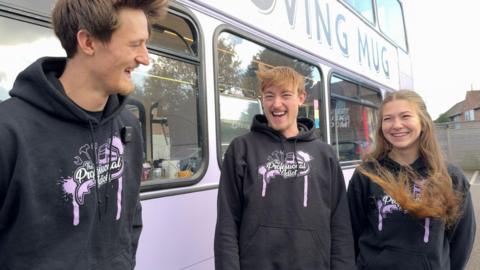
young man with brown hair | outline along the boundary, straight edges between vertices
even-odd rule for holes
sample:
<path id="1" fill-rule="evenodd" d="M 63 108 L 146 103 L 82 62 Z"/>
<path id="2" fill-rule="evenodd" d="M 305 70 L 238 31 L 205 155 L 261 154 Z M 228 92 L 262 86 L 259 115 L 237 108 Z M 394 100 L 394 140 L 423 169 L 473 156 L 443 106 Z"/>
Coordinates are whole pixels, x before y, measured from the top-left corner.
<path id="1" fill-rule="evenodd" d="M 10 93 L 11 98 L 0 104 L 0 173 L 0 269 L 72 269 L 130 270 L 134 268 L 136 250 L 142 226 L 139 196 L 142 156 L 142 141 L 139 123 L 132 114 L 125 109 L 127 95 L 135 89 L 130 74 L 139 64 L 148 65 L 149 59 L 146 43 L 149 37 L 149 21 L 165 13 L 168 0 L 58 0 L 53 11 L 52 19 L 55 32 L 67 53 L 67 58 L 41 58 L 19 74 Z"/>
<path id="2" fill-rule="evenodd" d="M 306 96 L 303 77 L 291 68 L 285 67 L 277 67 L 269 70 L 257 72 L 261 83 L 261 97 L 264 114 L 255 116 L 250 132 L 233 140 L 225 154 L 219 188 L 217 222 L 215 237 L 215 263 L 218 270 L 240 269 L 244 270 L 255 269 L 269 270 L 290 269 L 345 270 L 354 269 L 354 251 L 344 179 L 333 149 L 316 138 L 311 119 L 297 118 L 299 107 L 304 103 Z"/>

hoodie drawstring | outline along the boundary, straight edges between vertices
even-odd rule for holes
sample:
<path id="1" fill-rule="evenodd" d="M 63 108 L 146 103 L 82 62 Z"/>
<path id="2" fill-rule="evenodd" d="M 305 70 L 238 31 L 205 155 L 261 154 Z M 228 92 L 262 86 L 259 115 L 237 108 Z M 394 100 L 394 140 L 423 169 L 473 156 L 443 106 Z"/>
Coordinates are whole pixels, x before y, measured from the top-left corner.
<path id="1" fill-rule="evenodd" d="M 283 160 L 284 158 L 283 162 L 285 162 L 287 153 L 286 148 L 284 141 L 285 140 L 281 140 L 281 147 L 283 155 Z"/>
<path id="2" fill-rule="evenodd" d="M 296 145 L 297 143 L 297 138 L 295 138 L 294 141 L 294 157 L 296 165 L 296 172 L 295 176 L 296 178 L 298 177 L 299 165 L 297 157 Z"/>
<path id="3" fill-rule="evenodd" d="M 97 201 L 97 209 L 99 220 L 101 220 L 100 206 L 102 203 L 99 196 L 99 188 L 97 170 L 97 150 L 96 146 L 97 144 L 95 140 L 94 133 L 94 129 L 92 121 L 89 120 L 90 132 L 90 137 L 93 150 L 93 153 L 92 158 L 93 156 L 94 175 L 95 189 Z"/>
<path id="4" fill-rule="evenodd" d="M 105 202 L 105 212 L 106 214 L 108 208 L 109 192 L 108 194 L 109 187 L 111 187 L 112 186 L 111 181 L 111 173 L 110 173 L 112 162 L 112 155 L 113 135 L 113 122 L 112 120 L 110 127 L 110 135 L 109 152 L 109 156 L 108 160 L 109 164 L 108 165 L 107 176 L 107 180 L 104 194 Z"/>
<path id="5" fill-rule="evenodd" d="M 303 176 L 304 180 L 304 197 L 303 206 L 306 207 L 307 207 L 308 203 L 308 174 L 306 174 Z M 299 164 L 297 156 L 296 146 L 297 142 L 297 138 L 295 138 L 294 141 L 294 157 L 296 164 L 296 173 L 295 177 L 298 178 L 300 169 L 299 166 Z"/>
<path id="6" fill-rule="evenodd" d="M 93 154 L 94 178 L 95 186 L 95 190 L 97 201 L 97 209 L 98 215 L 100 222 L 102 217 L 100 208 L 102 201 L 100 198 L 99 190 L 100 186 L 98 180 L 99 180 L 98 175 L 98 164 L 97 155 L 98 151 L 97 147 L 97 143 L 95 139 L 95 134 L 94 124 L 89 120 L 90 133 L 90 137 L 92 146 Z M 108 208 L 108 200 L 109 198 L 108 189 L 111 177 L 111 173 L 110 173 L 112 162 L 112 156 L 113 134 L 113 120 L 110 126 L 110 141 L 108 151 L 109 151 L 107 175 L 104 192 L 104 196 L 105 205 L 104 210 L 106 215 Z"/>

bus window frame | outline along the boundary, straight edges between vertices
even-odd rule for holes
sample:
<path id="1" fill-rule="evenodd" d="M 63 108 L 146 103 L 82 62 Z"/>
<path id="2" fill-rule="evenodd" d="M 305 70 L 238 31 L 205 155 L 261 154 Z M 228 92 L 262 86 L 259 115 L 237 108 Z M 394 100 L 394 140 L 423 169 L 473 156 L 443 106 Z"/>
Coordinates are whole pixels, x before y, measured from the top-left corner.
<path id="1" fill-rule="evenodd" d="M 147 45 L 149 53 L 194 65 L 196 70 L 198 91 L 197 102 L 197 130 L 199 137 L 199 144 L 202 154 L 200 155 L 201 161 L 197 171 L 191 176 L 184 178 L 174 178 L 166 180 L 164 178 L 160 183 L 157 179 L 152 179 L 148 181 L 143 181 L 140 188 L 140 193 L 142 193 L 191 186 L 197 184 L 203 179 L 207 171 L 209 160 L 208 131 L 207 120 L 206 75 L 204 34 L 199 21 L 194 14 L 190 10 L 175 3 L 171 3 L 168 8 L 168 12 L 185 20 L 191 27 L 192 33 L 196 39 L 197 46 L 196 51 L 196 57 L 180 53 L 176 51 L 166 48 L 162 48 L 161 43 L 157 44 Z M 149 199 L 152 199 L 163 196 L 159 193 L 149 197 Z M 150 146 L 145 147 L 153 147 L 153 140 L 150 138 Z M 144 125 L 153 125 L 152 121 L 149 122 Z M 152 128 L 147 136 L 152 136 Z M 143 138 L 145 145 L 147 145 L 147 139 Z M 150 114 L 150 109 L 147 113 Z M 145 159 L 150 158 L 146 156 Z"/>
<path id="2" fill-rule="evenodd" d="M 371 21 L 360 13 L 355 7 L 350 4 L 345 0 L 336 0 L 344 6 L 351 12 L 355 15 L 360 19 L 367 23 L 367 24 L 371 26 L 372 29 L 375 29 L 375 27 L 378 23 L 376 5 L 376 0 L 369 0 L 372 4 L 372 11 L 373 21 Z"/>
<path id="3" fill-rule="evenodd" d="M 396 0 L 399 5 L 401 13 L 403 33 L 404 38 L 405 42 L 405 47 L 399 44 L 391 37 L 385 32 L 383 31 L 381 26 L 380 25 L 380 21 L 379 17 L 377 1 L 375 0 L 374 3 L 375 15 L 377 23 L 378 31 L 385 39 L 389 41 L 397 47 L 403 51 L 408 54 L 409 50 L 408 34 L 407 31 L 405 19 L 405 14 L 403 4 L 400 0 Z"/>
<path id="4" fill-rule="evenodd" d="M 129 105 L 134 107 L 138 109 L 140 126 L 143 138 L 142 137 L 143 142 L 143 146 L 142 149 L 145 154 L 147 153 L 146 136 L 147 136 L 145 122 L 146 124 L 146 114 L 144 104 L 139 101 L 135 99 L 130 99 L 130 98 L 126 100 L 126 105 Z"/>
<path id="5" fill-rule="evenodd" d="M 360 99 L 360 88 L 362 87 L 372 91 L 376 93 L 381 101 L 383 97 L 381 89 L 372 85 L 353 78 L 349 76 L 345 75 L 340 72 L 336 71 L 329 72 L 328 82 L 329 98 L 328 102 L 329 110 L 329 114 L 333 110 L 332 105 L 332 100 L 342 100 L 363 106 L 373 108 L 377 113 L 380 106 L 369 102 L 365 102 Z M 332 78 L 334 77 L 343 80 L 355 85 L 358 99 L 348 97 L 339 95 L 332 92 Z M 346 167 L 355 166 L 360 163 L 361 163 L 361 159 L 350 160 L 346 160 L 340 161 L 339 157 L 337 156 L 339 160 L 340 165 L 345 169 Z M 334 133 L 330 130 L 330 144 L 337 155 L 337 149 L 333 142 Z M 331 120 L 329 120 L 329 127 L 327 128 L 331 129 Z M 373 127 L 374 129 L 377 127 Z"/>
<path id="6" fill-rule="evenodd" d="M 319 63 L 316 63 L 312 57 L 312 59 L 308 59 L 300 55 L 285 47 L 280 46 L 281 41 L 277 43 L 269 42 L 267 39 L 260 37 L 254 33 L 249 32 L 226 23 L 218 25 L 214 31 L 212 46 L 213 44 L 214 78 L 214 90 L 215 112 L 216 142 L 217 162 L 220 169 L 222 167 L 223 157 L 221 153 L 222 146 L 220 132 L 221 128 L 220 107 L 220 95 L 217 89 L 219 89 L 218 82 L 219 69 L 217 51 L 218 47 L 217 46 L 219 37 L 221 33 L 226 32 L 246 40 L 273 51 L 291 58 L 299 60 L 316 68 L 320 75 L 320 91 L 317 93 L 322 103 L 319 106 L 319 111 L 321 115 L 320 120 L 322 124 L 319 132 L 323 138 L 317 138 L 325 142 L 327 139 L 327 126 L 328 121 L 326 113 L 325 98 L 325 88 L 324 84 L 325 78 L 325 73 Z"/>
<path id="7" fill-rule="evenodd" d="M 405 48 L 396 42 L 388 35 L 381 30 L 379 23 L 379 19 L 377 7 L 377 1 L 375 0 L 373 1 L 374 23 L 371 22 L 362 15 L 353 7 L 344 0 L 336 0 L 347 9 L 355 16 L 366 24 L 368 25 L 369 29 L 373 30 L 393 46 L 403 51 L 404 53 L 409 54 L 409 46 L 407 29 L 405 20 L 403 3 L 397 0 L 401 7 L 404 32 L 405 42 Z"/>

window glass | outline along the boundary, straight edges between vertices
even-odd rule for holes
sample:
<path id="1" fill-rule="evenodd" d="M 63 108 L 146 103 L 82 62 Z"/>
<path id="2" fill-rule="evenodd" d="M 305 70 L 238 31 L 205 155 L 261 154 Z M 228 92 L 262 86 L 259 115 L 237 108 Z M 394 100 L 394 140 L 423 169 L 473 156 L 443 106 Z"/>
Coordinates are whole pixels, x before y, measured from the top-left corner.
<path id="1" fill-rule="evenodd" d="M 464 111 L 464 115 L 465 121 L 471 121 L 475 120 L 474 117 L 474 110 L 469 110 L 465 112 Z"/>
<path id="2" fill-rule="evenodd" d="M 0 48 L 0 102 L 9 98 L 8 92 L 12 87 L 15 79 L 18 74 L 40 57 L 45 56 L 64 56 L 65 53 L 58 40 L 51 29 L 40 26 L 3 17 L 0 17 Z"/>
<path id="3" fill-rule="evenodd" d="M 374 91 L 368 88 L 366 88 L 362 86 L 359 87 L 360 93 L 360 97 L 359 95 L 360 101 L 362 101 L 364 103 L 371 104 L 375 106 L 376 106 L 381 103 L 381 98 L 377 91 Z"/>
<path id="4" fill-rule="evenodd" d="M 352 98 L 354 99 L 358 97 L 358 88 L 356 85 L 342 79 L 336 77 L 332 77 L 331 80 L 331 92 L 334 94 L 339 95 L 345 97 Z"/>
<path id="5" fill-rule="evenodd" d="M 346 0 L 344 1 L 348 4 L 367 20 L 373 24 L 374 22 L 374 18 L 373 5 L 371 0 Z"/>
<path id="6" fill-rule="evenodd" d="M 238 97 L 220 94 L 220 111 L 222 112 L 221 125 L 221 147 L 222 155 L 226 150 L 229 143 L 236 137 L 249 131 L 253 116 L 262 113 L 261 105 L 259 100 Z"/>
<path id="7" fill-rule="evenodd" d="M 202 145 L 202 137 L 199 124 L 199 95 L 198 78 L 199 62 L 183 58 L 183 56 L 192 56 L 195 52 L 185 48 L 185 43 L 177 37 L 169 41 L 163 40 L 166 34 L 159 23 L 152 31 L 149 47 L 160 48 L 164 45 L 178 54 L 168 55 L 149 54 L 150 64 L 146 66 L 139 66 L 133 73 L 132 77 L 136 86 L 135 92 L 130 97 L 137 101 L 135 106 L 144 108 L 132 109 L 138 116 L 144 111 L 144 119 L 140 119 L 146 134 L 146 143 L 143 180 L 149 183 L 171 183 L 180 182 L 184 179 L 191 178 L 198 170 L 202 161 L 203 150 Z M 184 25 L 191 22 L 170 13 L 164 22 L 173 32 L 184 33 L 184 28 L 193 29 Z M 187 41 L 191 44 L 196 44 L 196 40 Z M 189 38 L 196 36 L 189 34 Z"/>
<path id="8" fill-rule="evenodd" d="M 455 115 L 453 119 L 454 125 L 453 129 L 454 128 L 455 129 L 459 129 L 460 127 L 460 123 L 458 122 L 462 121 L 461 118 L 461 116 L 460 115 L 456 115 L 456 117 Z"/>
<path id="9" fill-rule="evenodd" d="M 33 13 L 37 13 L 42 15 L 47 16 L 51 15 L 52 9 L 55 1 L 53 0 L 34 0 L 36 1 L 28 0 L 0 0 L 0 5 L 4 5 L 6 7 L 12 7 L 16 9 L 29 11 Z"/>
<path id="10" fill-rule="evenodd" d="M 377 108 L 372 104 L 379 104 L 380 98 L 379 93 L 371 89 L 366 88 L 355 83 L 338 77 L 333 76 L 331 80 L 332 97 L 331 98 L 331 110 L 330 114 L 331 120 L 331 140 L 340 161 L 349 161 L 360 160 L 363 153 L 367 150 L 373 141 L 377 116 Z M 337 95 L 338 91 L 334 91 L 334 89 L 359 89 L 360 97 L 354 97 L 357 101 L 352 101 L 350 96 L 345 100 L 345 96 Z"/>
<path id="11" fill-rule="evenodd" d="M 152 28 L 155 34 L 150 37 L 150 47 L 158 49 L 168 49 L 187 56 L 194 56 L 198 54 L 197 40 L 196 33 L 193 27 L 193 25 L 181 17 L 173 14 L 168 14 L 166 18 L 152 24 Z"/>
<path id="12" fill-rule="evenodd" d="M 299 117 L 307 117 L 314 120 L 317 134 L 321 136 L 320 127 L 321 77 L 319 69 L 314 66 L 297 59 L 262 46 L 249 40 L 228 32 L 222 32 L 219 36 L 217 42 L 217 63 L 218 67 L 217 84 L 217 92 L 219 96 L 220 136 L 221 158 L 232 139 L 248 132 L 254 115 L 262 112 L 259 97 L 259 83 L 256 74 L 260 66 L 267 69 L 277 66 L 290 66 L 306 78 L 305 86 L 308 95 L 306 101 L 299 111 Z"/>
<path id="13" fill-rule="evenodd" d="M 404 28 L 403 12 L 402 8 L 398 0 L 376 0 L 377 5 L 378 17 L 380 29 L 383 33 L 390 37 L 397 45 L 406 50 L 405 26 Z"/>

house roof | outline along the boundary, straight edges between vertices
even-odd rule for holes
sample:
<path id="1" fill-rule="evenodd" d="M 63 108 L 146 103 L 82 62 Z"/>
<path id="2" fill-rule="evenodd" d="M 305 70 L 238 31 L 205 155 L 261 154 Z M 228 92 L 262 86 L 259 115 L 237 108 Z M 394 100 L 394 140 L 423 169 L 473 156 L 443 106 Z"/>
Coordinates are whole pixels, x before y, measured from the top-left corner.
<path id="1" fill-rule="evenodd" d="M 470 91 L 467 91 L 465 101 L 466 102 L 465 104 L 464 111 L 480 108 L 480 90 L 474 90 Z"/>
<path id="2" fill-rule="evenodd" d="M 449 117 L 451 118 L 457 115 L 459 115 L 467 111 L 471 110 L 480 109 L 480 90 L 472 90 L 466 92 L 466 95 L 464 100 L 457 103 L 448 110 L 445 114 Z"/>
<path id="3" fill-rule="evenodd" d="M 463 113 L 463 109 L 464 107 L 465 101 L 462 101 L 457 103 L 449 109 L 446 113 L 447 116 L 450 117 L 450 118 Z"/>

